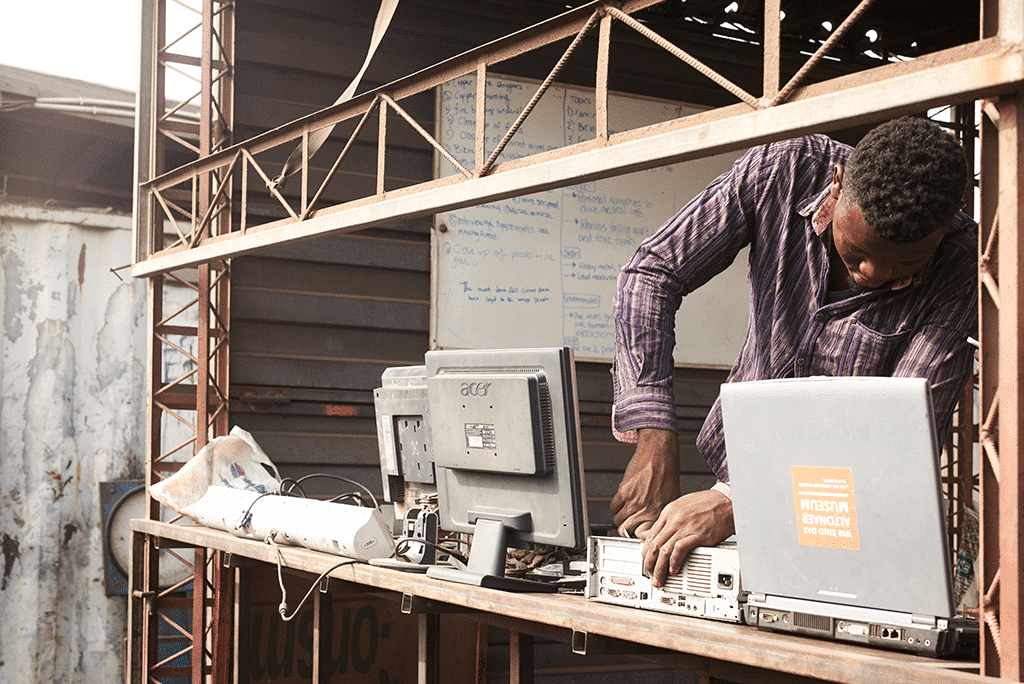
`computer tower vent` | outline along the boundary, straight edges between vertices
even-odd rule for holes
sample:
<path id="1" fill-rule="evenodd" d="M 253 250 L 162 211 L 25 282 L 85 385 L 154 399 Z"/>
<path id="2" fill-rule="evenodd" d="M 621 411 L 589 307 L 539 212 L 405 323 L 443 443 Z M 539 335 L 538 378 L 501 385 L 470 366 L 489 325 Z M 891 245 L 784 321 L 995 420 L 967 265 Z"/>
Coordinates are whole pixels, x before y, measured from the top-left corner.
<path id="1" fill-rule="evenodd" d="M 688 594 L 706 596 L 711 595 L 712 585 L 712 556 L 708 551 L 694 550 L 689 555 L 681 573 L 669 576 L 664 587 L 666 591 Z"/>

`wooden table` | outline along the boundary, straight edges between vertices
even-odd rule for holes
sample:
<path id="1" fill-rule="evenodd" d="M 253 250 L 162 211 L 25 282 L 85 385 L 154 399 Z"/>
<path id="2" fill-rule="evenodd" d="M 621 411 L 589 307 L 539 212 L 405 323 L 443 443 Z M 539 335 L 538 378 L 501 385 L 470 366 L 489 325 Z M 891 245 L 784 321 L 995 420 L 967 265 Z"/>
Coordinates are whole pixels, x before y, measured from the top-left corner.
<path id="1" fill-rule="evenodd" d="M 569 594 L 515 594 L 446 582 L 417 574 L 354 562 L 331 571 L 330 577 L 368 589 L 389 593 L 402 600 L 403 612 L 420 614 L 420 684 L 433 684 L 438 671 L 431 645 L 437 643 L 435 615 L 446 612 L 472 612 L 473 619 L 510 630 L 512 637 L 512 682 L 532 682 L 532 637 L 540 636 L 570 643 L 575 652 L 617 652 L 670 668 L 685 670 L 733 682 L 784 682 L 809 681 L 926 684 L 930 682 L 976 683 L 997 681 L 977 674 L 978 664 L 946 661 L 804 637 L 759 631 L 753 627 L 610 605 Z M 134 520 L 131 527 L 136 538 L 150 537 L 195 547 L 203 547 L 270 564 L 277 564 L 277 553 L 272 546 L 201 526 Z M 317 576 L 342 559 L 299 547 L 279 546 L 287 567 Z"/>

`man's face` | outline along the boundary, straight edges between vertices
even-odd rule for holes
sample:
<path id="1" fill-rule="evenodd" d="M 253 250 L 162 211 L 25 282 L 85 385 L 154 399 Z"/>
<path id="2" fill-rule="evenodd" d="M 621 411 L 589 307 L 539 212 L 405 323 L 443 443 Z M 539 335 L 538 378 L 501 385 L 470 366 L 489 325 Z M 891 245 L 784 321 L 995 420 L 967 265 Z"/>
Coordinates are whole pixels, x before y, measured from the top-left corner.
<path id="1" fill-rule="evenodd" d="M 848 272 L 850 285 L 860 289 L 874 289 L 902 281 L 917 274 L 929 265 L 945 231 L 938 229 L 919 241 L 907 243 L 895 243 L 881 238 L 867 225 L 860 207 L 847 199 L 847 193 L 840 191 L 833 218 L 832 234 L 835 251 Z"/>

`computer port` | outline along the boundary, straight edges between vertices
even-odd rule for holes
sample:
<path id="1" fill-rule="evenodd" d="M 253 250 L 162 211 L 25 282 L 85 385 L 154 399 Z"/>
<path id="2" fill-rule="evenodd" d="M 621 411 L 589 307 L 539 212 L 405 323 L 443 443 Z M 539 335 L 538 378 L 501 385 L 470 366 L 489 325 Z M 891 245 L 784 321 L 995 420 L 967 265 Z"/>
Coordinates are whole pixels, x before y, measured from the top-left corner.
<path id="1" fill-rule="evenodd" d="M 718 587 L 724 589 L 732 589 L 734 580 L 732 574 L 724 573 L 718 573 Z"/>
<path id="2" fill-rule="evenodd" d="M 903 635 L 902 634 L 902 630 L 895 628 L 882 628 L 879 633 L 879 636 L 884 639 L 901 640 Z"/>
<path id="3" fill-rule="evenodd" d="M 868 625 L 857 623 L 849 623 L 842 621 L 837 623 L 836 628 L 837 632 L 848 634 L 852 636 L 863 636 L 865 637 L 869 635 L 869 629 Z"/>

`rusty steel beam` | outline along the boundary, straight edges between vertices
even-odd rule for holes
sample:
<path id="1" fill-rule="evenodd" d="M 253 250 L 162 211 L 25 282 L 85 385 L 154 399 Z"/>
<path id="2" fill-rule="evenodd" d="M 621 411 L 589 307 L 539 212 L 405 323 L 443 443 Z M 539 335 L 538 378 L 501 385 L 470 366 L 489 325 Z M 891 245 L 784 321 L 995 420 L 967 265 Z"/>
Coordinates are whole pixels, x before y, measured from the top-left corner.
<path id="1" fill-rule="evenodd" d="M 303 132 L 328 127 L 360 115 L 370 108 L 380 92 L 386 92 L 396 101 L 430 90 L 446 82 L 475 71 L 480 62 L 496 63 L 505 61 L 578 33 L 605 0 L 596 0 L 588 4 L 568 11 L 553 18 L 484 45 L 395 81 L 381 88 L 356 95 L 348 100 L 310 114 L 253 137 L 243 143 L 225 148 L 216 154 L 179 166 L 172 174 L 179 179 L 211 171 L 221 165 L 222 160 L 243 144 L 254 156 L 287 143 L 293 143 L 302 137 Z M 623 12 L 632 13 L 656 4 L 663 0 L 630 0 L 620 3 Z M 159 180 L 154 177 L 145 182 L 150 183 Z"/>
<path id="2" fill-rule="evenodd" d="M 245 254 L 265 248 L 374 226 L 385 222 L 424 215 L 669 164 L 816 131 L 860 124 L 921 110 L 928 107 L 1004 91 L 1024 79 L 1024 54 L 1002 50 L 997 43 L 989 42 L 933 55 L 918 62 L 896 64 L 802 89 L 791 103 L 757 111 L 738 105 L 611 136 L 607 142 L 597 139 L 497 165 L 488 175 L 469 179 L 452 176 L 318 210 L 305 220 L 285 219 L 242 232 L 200 240 L 197 247 L 168 249 L 134 265 L 133 275 L 146 276 L 172 269 Z M 230 163 L 233 148 L 157 179 L 147 187 L 164 188 L 183 182 L 182 174 L 207 173 Z M 343 110 L 328 108 L 330 124 Z M 269 142 L 255 139 L 245 144 L 261 148 Z M 363 113 L 358 107 L 343 114 Z"/>
<path id="3" fill-rule="evenodd" d="M 1024 271 L 1021 267 L 1021 256 L 1024 252 L 1024 233 L 1021 229 L 1021 210 L 1024 205 L 1024 141 L 1024 109 L 1019 95 L 1002 99 L 999 106 L 999 202 L 998 206 L 999 238 L 998 258 L 1000 303 L 998 316 L 999 338 L 998 376 L 999 380 L 999 430 L 998 439 L 1000 463 L 999 492 L 999 617 L 1001 632 L 1000 676 L 1017 681 L 1024 677 L 1022 612 L 1024 586 L 1020 581 L 1022 566 L 1021 530 L 1024 476 L 1020 468 L 1024 418 L 1021 393 L 1024 369 L 1024 343 L 1021 326 L 1024 319 Z"/>

